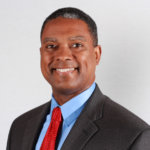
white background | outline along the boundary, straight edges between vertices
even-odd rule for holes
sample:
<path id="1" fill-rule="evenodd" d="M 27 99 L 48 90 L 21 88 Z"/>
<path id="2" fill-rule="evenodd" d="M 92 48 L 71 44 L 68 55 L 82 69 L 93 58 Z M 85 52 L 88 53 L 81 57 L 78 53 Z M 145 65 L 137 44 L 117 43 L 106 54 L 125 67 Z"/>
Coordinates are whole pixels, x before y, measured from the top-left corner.
<path id="1" fill-rule="evenodd" d="M 51 96 L 51 91 L 50 87 L 43 77 L 40 71 L 40 55 L 39 51 L 40 45 L 40 32 L 41 26 L 45 18 L 53 11 L 59 8 L 68 6 L 77 7 L 90 14 L 97 23 L 98 29 L 99 42 L 102 47 L 102 54 L 101 61 L 98 67 L 97 66 L 96 80 L 104 94 L 108 95 L 110 97 L 139 116 L 150 124 L 150 65 L 150 0 L 67 0 L 0 0 L 0 149 L 4 150 L 6 146 L 7 136 L 11 123 L 17 116 L 49 100 Z"/>

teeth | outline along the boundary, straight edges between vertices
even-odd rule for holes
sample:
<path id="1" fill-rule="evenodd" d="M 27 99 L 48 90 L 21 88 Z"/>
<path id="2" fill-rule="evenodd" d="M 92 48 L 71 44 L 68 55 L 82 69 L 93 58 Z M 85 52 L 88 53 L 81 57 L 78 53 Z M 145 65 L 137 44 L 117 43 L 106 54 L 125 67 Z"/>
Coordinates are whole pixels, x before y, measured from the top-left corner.
<path id="1" fill-rule="evenodd" d="M 62 72 L 73 71 L 75 69 L 73 68 L 67 68 L 65 69 L 56 69 L 56 71 Z"/>

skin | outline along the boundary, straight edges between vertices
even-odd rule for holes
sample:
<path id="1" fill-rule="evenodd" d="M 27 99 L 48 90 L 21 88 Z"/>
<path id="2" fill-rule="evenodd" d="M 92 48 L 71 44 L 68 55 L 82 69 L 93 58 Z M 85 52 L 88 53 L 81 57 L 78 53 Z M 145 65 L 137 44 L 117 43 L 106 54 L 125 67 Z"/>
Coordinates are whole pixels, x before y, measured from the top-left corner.
<path id="1" fill-rule="evenodd" d="M 87 24 L 81 20 L 77 19 L 70 19 L 59 17 L 52 20 L 47 23 L 43 31 L 41 42 L 41 46 L 40 50 L 41 56 L 41 70 L 45 78 L 49 83 L 52 87 L 53 95 L 59 105 L 63 105 L 66 102 L 72 98 L 85 90 L 91 86 L 95 79 L 95 70 L 100 60 L 101 52 L 101 47 L 99 46 L 93 47 L 93 40 L 88 28 Z M 66 68 L 68 70 L 62 70 Z"/>

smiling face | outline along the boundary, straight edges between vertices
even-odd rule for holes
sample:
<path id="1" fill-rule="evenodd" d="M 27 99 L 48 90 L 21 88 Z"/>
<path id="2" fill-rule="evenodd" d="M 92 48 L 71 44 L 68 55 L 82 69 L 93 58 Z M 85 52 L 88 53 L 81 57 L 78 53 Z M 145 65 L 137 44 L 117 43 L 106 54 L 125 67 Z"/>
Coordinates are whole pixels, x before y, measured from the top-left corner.
<path id="1" fill-rule="evenodd" d="M 59 95 L 65 95 L 71 98 L 75 96 L 85 90 L 91 86 L 95 79 L 95 73 L 96 65 L 99 63 L 101 51 L 100 46 L 93 47 L 93 40 L 88 28 L 87 24 L 81 20 L 77 19 L 70 19 L 59 17 L 52 20 L 47 23 L 43 31 L 41 42 L 41 69 L 43 74 L 45 78 L 51 85 L 53 90 L 53 94 L 55 98 Z"/>

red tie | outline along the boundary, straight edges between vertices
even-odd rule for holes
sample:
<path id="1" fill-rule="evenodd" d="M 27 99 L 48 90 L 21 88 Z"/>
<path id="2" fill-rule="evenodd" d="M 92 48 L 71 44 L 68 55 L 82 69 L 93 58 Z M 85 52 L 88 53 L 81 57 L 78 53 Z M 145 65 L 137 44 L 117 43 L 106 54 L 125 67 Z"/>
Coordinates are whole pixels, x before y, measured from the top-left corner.
<path id="1" fill-rule="evenodd" d="M 53 109 L 52 115 L 51 122 L 49 126 L 45 136 L 42 144 L 40 150 L 55 150 L 56 136 L 57 138 L 59 127 L 60 129 L 61 121 L 62 123 L 61 111 L 59 107 L 55 107 L 57 108 Z"/>

